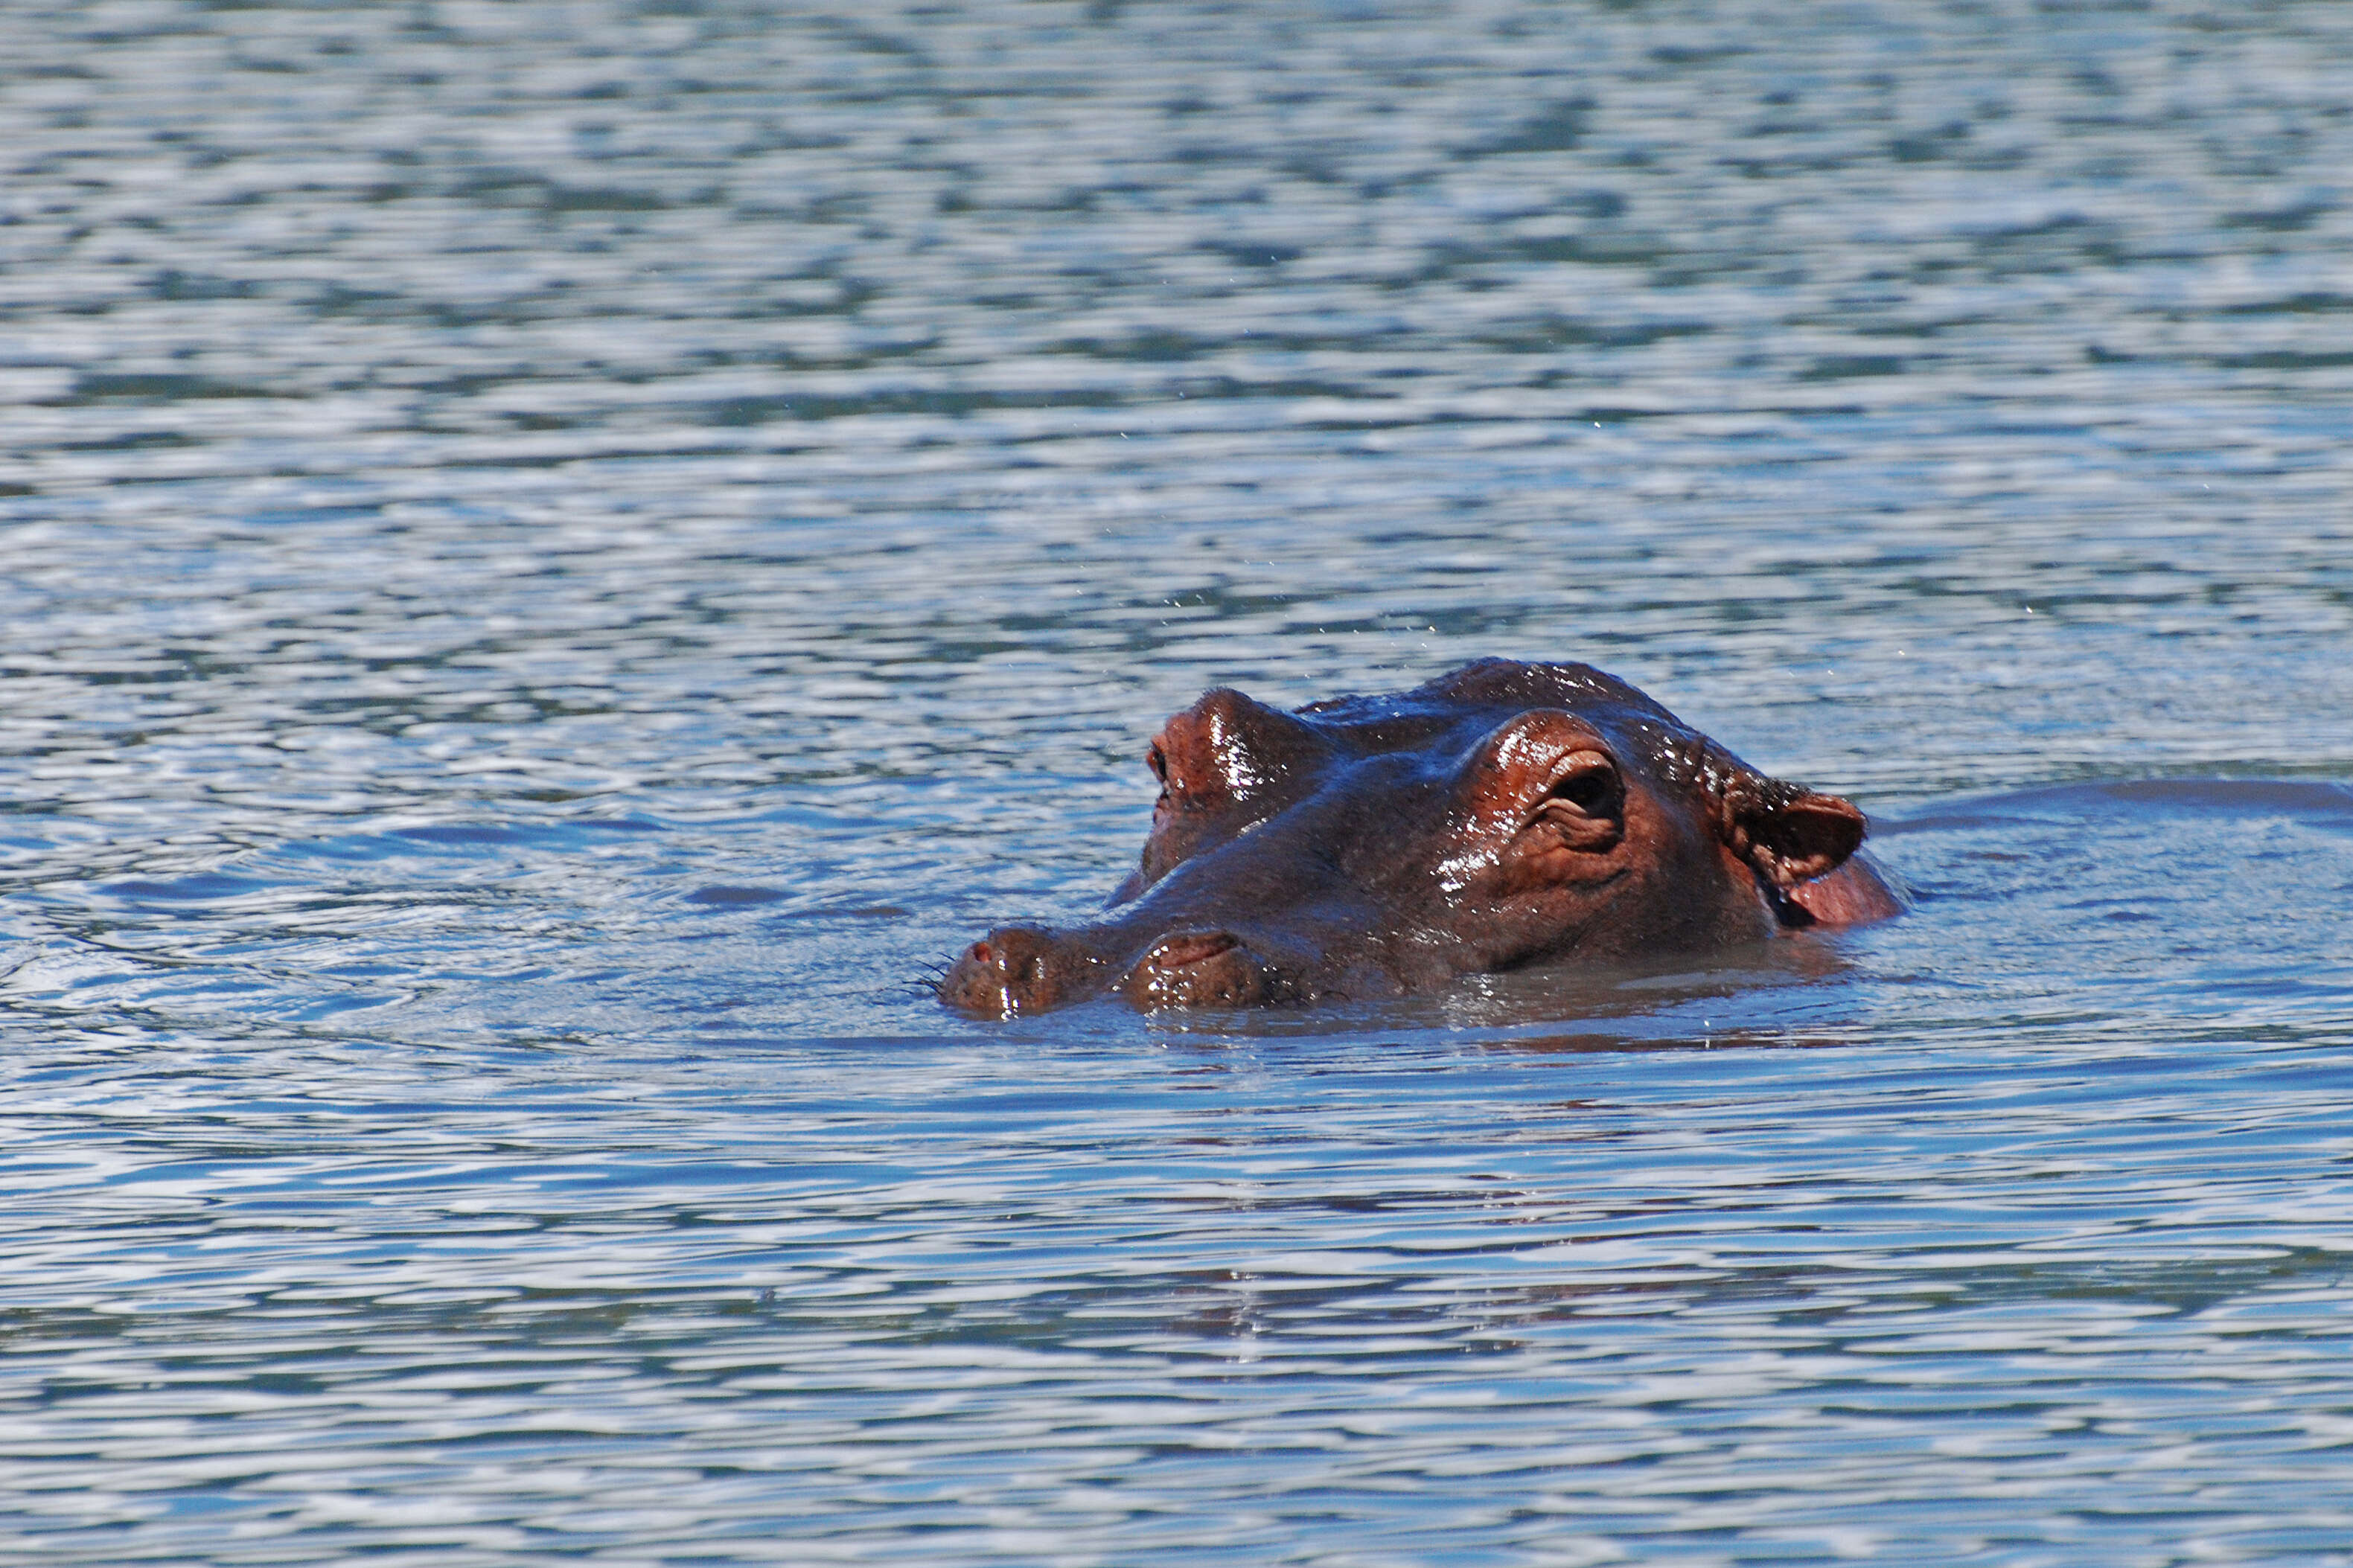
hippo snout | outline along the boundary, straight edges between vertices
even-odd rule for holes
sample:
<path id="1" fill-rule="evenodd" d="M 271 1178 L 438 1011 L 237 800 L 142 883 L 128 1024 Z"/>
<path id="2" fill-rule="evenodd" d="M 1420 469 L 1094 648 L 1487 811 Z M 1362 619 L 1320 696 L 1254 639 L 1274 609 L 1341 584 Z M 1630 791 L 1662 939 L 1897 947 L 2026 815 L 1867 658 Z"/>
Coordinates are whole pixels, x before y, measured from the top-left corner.
<path id="1" fill-rule="evenodd" d="M 1052 1008 L 1111 990 L 1144 1011 L 1182 1007 L 1240 1007 L 1300 1000 L 1300 988 L 1291 967 L 1276 963 L 1233 933 L 1222 931 L 1183 931 L 1153 938 L 1123 973 L 1095 946 L 1135 952 L 1124 942 L 1090 943 L 1088 933 L 1060 934 L 1036 926 L 997 927 L 962 953 L 938 984 L 938 995 L 949 1006 L 987 1016 L 1006 1017 Z"/>
<path id="2" fill-rule="evenodd" d="M 1082 971 L 1093 965 L 1058 942 L 1053 934 L 1039 928 L 1016 925 L 997 928 L 958 957 L 937 988 L 942 1002 L 965 1011 L 1001 1018 L 1051 1007 L 1076 997 Z"/>

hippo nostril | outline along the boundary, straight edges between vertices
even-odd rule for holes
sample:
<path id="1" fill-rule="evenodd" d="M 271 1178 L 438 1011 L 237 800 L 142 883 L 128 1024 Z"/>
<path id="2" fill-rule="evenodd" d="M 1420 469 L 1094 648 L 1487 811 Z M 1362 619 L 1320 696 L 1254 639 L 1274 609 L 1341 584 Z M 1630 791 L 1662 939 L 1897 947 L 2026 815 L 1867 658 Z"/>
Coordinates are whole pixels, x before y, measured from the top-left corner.
<path id="1" fill-rule="evenodd" d="M 1050 933 L 1031 928 L 1018 926 L 993 930 L 986 939 L 975 944 L 974 958 L 1011 984 L 1034 986 L 1044 980 L 1054 940 Z"/>
<path id="2" fill-rule="evenodd" d="M 1155 946 L 1147 957 L 1146 963 L 1165 970 L 1172 970 L 1200 963 L 1233 950 L 1241 945 L 1239 938 L 1228 932 L 1198 932 L 1167 937 Z"/>
<path id="3" fill-rule="evenodd" d="M 1133 1004 L 1148 1010 L 1169 1007 L 1250 1005 L 1292 998 L 1293 984 L 1231 932 L 1182 932 L 1159 939 L 1130 972 L 1122 987 Z"/>

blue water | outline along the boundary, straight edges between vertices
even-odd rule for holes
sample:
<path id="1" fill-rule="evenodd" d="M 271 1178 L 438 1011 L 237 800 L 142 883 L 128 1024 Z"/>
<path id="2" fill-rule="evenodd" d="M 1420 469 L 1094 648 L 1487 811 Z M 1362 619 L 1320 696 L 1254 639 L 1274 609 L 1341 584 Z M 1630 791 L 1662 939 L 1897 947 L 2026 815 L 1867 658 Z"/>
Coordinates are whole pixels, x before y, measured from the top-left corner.
<path id="1" fill-rule="evenodd" d="M 2320 0 L 2259 6 L 1002 4 L 839 12 L 734 5 L 0 5 L 0 1560 L 51 1564 L 534 1563 L 2353 1563 L 2353 10 Z M 1083 918 L 1134 862 L 1151 808 L 1142 752 L 1164 716 L 1221 682 L 1282 704 L 1412 684 L 1478 655 L 1594 661 L 1767 769 L 1859 800 L 1917 905 L 1900 921 L 1635 974 L 1514 974 L 1377 1007 L 1146 1016 L 1109 1003 L 998 1025 L 943 1012 L 925 977 L 991 922 Z"/>

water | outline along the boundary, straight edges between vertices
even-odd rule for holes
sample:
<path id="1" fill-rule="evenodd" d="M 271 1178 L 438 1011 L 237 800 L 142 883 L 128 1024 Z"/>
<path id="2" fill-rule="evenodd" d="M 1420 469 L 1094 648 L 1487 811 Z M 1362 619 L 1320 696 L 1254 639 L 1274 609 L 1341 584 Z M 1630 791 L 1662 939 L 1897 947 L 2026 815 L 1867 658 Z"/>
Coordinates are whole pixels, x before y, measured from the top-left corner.
<path id="1" fill-rule="evenodd" d="M 2353 15 L 2340 5 L 986 5 L 822 13 L 796 5 L 40 5 L 0 4 L 0 1015 L 8 1066 L 0 1309 L 0 1559 L 31 1563 L 1574 1563 L 2353 1562 L 2353 528 L 2346 503 L 2353 388 Z M 1384 1008 L 1180 1018 L 1100 1005 L 998 1026 L 942 1013 L 924 975 L 994 920 L 1082 917 L 1132 862 L 1149 809 L 1141 752 L 1161 718 L 1219 681 L 1282 703 L 1405 685 L 1482 654 L 1600 663 L 1769 770 L 1856 796 L 1919 906 L 1899 922 L 1640 978 L 1507 977 Z"/>

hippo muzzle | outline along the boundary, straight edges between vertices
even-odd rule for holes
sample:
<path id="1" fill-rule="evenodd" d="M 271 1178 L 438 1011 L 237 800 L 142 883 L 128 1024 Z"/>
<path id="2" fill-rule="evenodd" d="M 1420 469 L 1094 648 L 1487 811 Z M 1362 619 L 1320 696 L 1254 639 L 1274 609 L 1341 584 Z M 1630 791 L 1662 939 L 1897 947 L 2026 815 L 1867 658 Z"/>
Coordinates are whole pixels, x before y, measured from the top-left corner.
<path id="1" fill-rule="evenodd" d="M 1300 976 L 1227 931 L 1176 931 L 1150 942 L 1124 963 L 1115 962 L 1084 933 L 1067 937 L 1036 926 L 998 927 L 963 952 L 938 987 L 942 1001 L 963 1011 L 1000 1017 L 1038 1012 L 1104 993 L 1117 994 L 1140 1009 L 1255 1006 L 1303 1000 Z"/>

